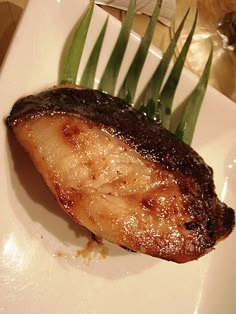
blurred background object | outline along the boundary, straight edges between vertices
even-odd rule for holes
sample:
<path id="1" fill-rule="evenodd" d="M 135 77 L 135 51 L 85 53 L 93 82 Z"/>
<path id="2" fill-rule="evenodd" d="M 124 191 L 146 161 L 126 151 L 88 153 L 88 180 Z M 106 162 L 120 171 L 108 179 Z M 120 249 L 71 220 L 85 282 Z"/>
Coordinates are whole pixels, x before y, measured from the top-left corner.
<path id="1" fill-rule="evenodd" d="M 173 21 L 175 17 L 176 7 L 176 0 L 162 0 L 160 13 L 158 17 L 158 20 L 164 24 L 168 26 L 171 26 L 172 22 Z M 156 0 L 136 0 L 136 12 L 139 14 L 144 14 L 150 16 L 151 16 L 153 11 L 156 4 Z M 95 0 L 95 3 L 102 5 L 106 4 L 104 5 L 111 7 L 117 8 L 125 11 L 127 10 L 129 5 L 129 1 L 125 0 Z"/>
<path id="2" fill-rule="evenodd" d="M 10 43 L 16 27 L 22 13 L 22 7 L 23 9 L 27 1 L 15 1 L 17 2 L 15 5 L 14 1 L 10 2 L 6 1 L 2 1 L 0 0 L 0 65 L 1 65 L 7 50 Z"/>
<path id="3" fill-rule="evenodd" d="M 236 50 L 236 11 L 232 11 L 227 13 L 223 17 L 218 24 L 217 30 L 223 41 L 223 47 L 232 51 Z"/>
<path id="4" fill-rule="evenodd" d="M 186 22 L 177 47 L 176 55 L 178 54 L 188 34 L 192 24 L 196 9 L 198 9 L 199 15 L 198 22 L 193 40 L 187 59 L 185 66 L 191 71 L 199 76 L 202 71 L 208 56 L 211 43 L 214 49 L 214 54 L 212 68 L 209 83 L 218 90 L 236 103 L 236 51 L 231 51 L 226 48 L 217 30 L 218 25 L 227 13 L 236 11 L 236 0 L 176 0 L 176 17 L 170 28 L 158 21 L 152 43 L 163 51 L 165 51 L 174 33 L 188 8 L 191 8 L 190 13 Z M 20 17 L 27 3 L 27 0 L 16 0 L 4 1 L 0 0 L 0 66 L 11 40 L 13 34 Z M 133 26 L 134 31 L 141 35 L 144 33 L 149 17 L 143 14 L 136 16 Z M 113 8 L 103 7 L 110 13 L 122 21 L 126 12 Z"/>
<path id="5" fill-rule="evenodd" d="M 236 11 L 236 0 L 191 0 L 187 1 L 181 0 L 177 1 L 177 8 L 175 24 L 173 27 L 173 33 L 181 19 L 181 14 L 186 11 L 189 6 L 191 9 L 190 14 L 178 44 L 178 49 L 180 50 L 188 34 L 196 9 L 198 8 L 199 13 L 198 22 L 192 44 L 188 55 L 186 67 L 199 76 L 207 59 L 209 52 L 210 46 L 212 43 L 214 49 L 214 53 L 209 84 L 216 88 L 219 91 L 231 99 L 236 103 L 236 51 L 231 51 L 224 49 L 222 40 L 217 31 L 218 24 L 223 18 L 226 13 Z"/>

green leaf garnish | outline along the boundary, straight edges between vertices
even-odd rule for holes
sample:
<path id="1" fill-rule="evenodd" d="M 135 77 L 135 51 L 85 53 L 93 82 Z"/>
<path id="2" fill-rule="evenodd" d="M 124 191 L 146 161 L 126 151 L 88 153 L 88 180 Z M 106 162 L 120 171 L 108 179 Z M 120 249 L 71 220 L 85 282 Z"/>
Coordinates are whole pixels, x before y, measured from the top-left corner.
<path id="1" fill-rule="evenodd" d="M 60 84 L 71 83 L 75 84 L 76 82 L 77 75 L 80 62 L 83 51 L 84 46 L 88 31 L 92 15 L 94 7 L 94 3 L 92 2 L 89 6 L 87 11 L 83 17 L 81 19 L 78 26 L 73 38 L 68 55 L 66 59 L 65 64 L 61 78 L 60 83 Z"/>
<path id="2" fill-rule="evenodd" d="M 117 40 L 103 74 L 100 81 L 99 89 L 108 93 L 112 95 L 114 94 L 117 80 L 120 68 L 126 49 L 129 37 L 130 37 L 130 33 L 135 12 L 136 0 L 131 0 L 129 6 L 126 17 L 123 23 Z"/>
<path id="3" fill-rule="evenodd" d="M 160 11 L 162 0 L 157 0 L 152 17 L 151 18 L 146 31 L 142 39 L 138 49 L 128 71 L 119 92 L 117 96 L 131 103 L 133 102 L 139 78 L 148 52 L 155 28 L 157 19 Z"/>
<path id="4" fill-rule="evenodd" d="M 186 143 L 190 145 L 193 137 L 194 131 L 201 106 L 207 87 L 210 71 L 212 60 L 213 52 L 213 48 L 212 48 L 203 72 L 197 85 L 188 97 L 184 100 L 180 106 L 184 106 L 185 110 L 183 115 L 177 128 L 175 133 L 177 137 Z"/>
<path id="5" fill-rule="evenodd" d="M 169 66 L 178 40 L 189 12 L 189 10 L 188 10 L 185 15 L 174 36 L 170 43 L 166 52 L 164 53 L 162 58 L 154 73 L 136 102 L 135 104 L 135 108 L 144 107 L 142 110 L 146 111 L 145 110 L 144 108 L 150 101 L 156 103 L 156 108 L 160 109 L 159 101 L 160 91 Z M 159 120 L 159 111 L 157 110 L 156 112 L 155 119 Z"/>
<path id="6" fill-rule="evenodd" d="M 160 119 L 162 124 L 165 128 L 169 129 L 170 125 L 171 114 L 173 101 L 174 97 L 180 78 L 182 71 L 192 39 L 195 30 L 197 19 L 197 11 L 195 17 L 195 18 L 190 32 L 180 53 L 167 80 L 162 90 L 159 98 L 160 106 Z"/>
<path id="7" fill-rule="evenodd" d="M 108 18 L 107 18 L 99 35 L 90 55 L 84 70 L 80 81 L 80 85 L 92 89 L 94 86 L 95 76 L 99 57 L 104 37 L 107 26 L 108 20 Z"/>
<path id="8" fill-rule="evenodd" d="M 135 106 L 147 116 L 152 119 L 163 123 L 164 127 L 171 129 L 170 124 L 177 124 L 175 134 L 186 143 L 191 144 L 195 127 L 201 106 L 206 90 L 209 77 L 213 51 L 210 54 L 202 75 L 198 83 L 192 92 L 182 103 L 178 108 L 185 108 L 183 115 L 177 119 L 172 118 L 177 115 L 177 110 L 172 114 L 172 105 L 174 97 L 195 28 L 197 19 L 197 12 L 194 20 L 190 33 L 164 86 L 163 83 L 169 66 L 179 37 L 182 30 L 189 11 L 187 11 L 172 40 L 162 58 L 154 73 L 142 92 Z M 135 96 L 137 86 L 149 48 L 162 2 L 161 0 L 157 0 L 156 5 L 145 34 L 142 39 L 134 58 L 122 83 L 118 96 L 132 104 Z M 122 26 L 117 40 L 100 81 L 99 89 L 114 95 L 121 64 L 126 50 L 134 15 L 136 0 L 131 0 L 125 21 Z M 66 61 L 60 84 L 67 83 L 76 83 L 77 74 L 94 7 L 93 1 L 78 25 Z M 105 34 L 107 27 L 108 20 L 106 20 L 89 57 L 80 82 L 85 87 L 90 88 L 94 87 L 96 71 Z"/>

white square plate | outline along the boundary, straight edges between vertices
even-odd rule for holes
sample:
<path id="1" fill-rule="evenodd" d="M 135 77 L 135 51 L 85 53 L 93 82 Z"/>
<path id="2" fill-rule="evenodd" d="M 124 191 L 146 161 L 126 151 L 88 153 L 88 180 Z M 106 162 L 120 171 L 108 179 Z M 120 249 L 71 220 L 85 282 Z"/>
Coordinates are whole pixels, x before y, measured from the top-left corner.
<path id="1" fill-rule="evenodd" d="M 236 307 L 236 236 L 235 231 L 224 241 L 217 246 L 215 251 L 197 261 L 179 265 L 139 254 L 129 253 L 114 245 L 105 243 L 109 251 L 105 259 L 99 253 L 90 260 L 75 256 L 76 251 L 85 245 L 89 234 L 85 229 L 77 225 L 65 215 L 56 203 L 26 155 L 7 131 L 4 121 L 15 101 L 20 97 L 57 84 L 64 45 L 71 31 L 88 4 L 87 0 L 30 0 L 15 35 L 0 75 L 1 125 L 1 136 L 0 159 L 1 168 L 0 251 L 0 312 L 21 314 L 30 313 L 63 313 L 78 314 L 89 313 L 104 314 L 127 313 L 132 314 L 153 313 L 191 313 L 234 314 Z M 236 198 L 234 190 L 236 183 L 236 105 L 212 88 L 208 88 L 195 133 L 193 146 L 214 169 L 216 187 L 218 195 L 231 207 L 236 208 Z M 98 81 L 113 45 L 120 26 L 119 22 L 111 18 L 102 53 L 103 57 L 98 67 L 97 76 Z M 96 7 L 86 47 L 88 52 L 91 47 L 106 16 L 105 12 Z M 177 104 L 196 85 L 196 79 L 191 73 L 184 71 L 175 101 Z M 139 88 L 143 85 L 161 56 L 154 48 L 148 58 Z M 123 75 L 137 46 L 137 36 L 133 35 L 122 71 Z M 86 56 L 85 52 L 82 62 L 82 66 Z"/>

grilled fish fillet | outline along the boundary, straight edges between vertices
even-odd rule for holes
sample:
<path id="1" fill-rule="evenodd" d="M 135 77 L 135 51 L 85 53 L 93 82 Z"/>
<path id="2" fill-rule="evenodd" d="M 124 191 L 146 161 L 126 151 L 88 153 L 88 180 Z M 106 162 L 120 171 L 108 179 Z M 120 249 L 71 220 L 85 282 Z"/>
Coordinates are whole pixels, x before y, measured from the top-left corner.
<path id="1" fill-rule="evenodd" d="M 33 96 L 28 96 L 17 101 L 7 119 L 7 125 L 14 133 L 17 139 L 30 156 L 60 205 L 75 221 L 86 227 L 95 234 L 123 247 L 167 260 L 182 263 L 197 259 L 211 250 L 218 241 L 226 237 L 232 230 L 235 222 L 234 211 L 218 200 L 215 191 L 212 170 L 194 150 L 156 123 L 150 120 L 120 99 L 94 90 L 61 87 L 42 92 Z"/>

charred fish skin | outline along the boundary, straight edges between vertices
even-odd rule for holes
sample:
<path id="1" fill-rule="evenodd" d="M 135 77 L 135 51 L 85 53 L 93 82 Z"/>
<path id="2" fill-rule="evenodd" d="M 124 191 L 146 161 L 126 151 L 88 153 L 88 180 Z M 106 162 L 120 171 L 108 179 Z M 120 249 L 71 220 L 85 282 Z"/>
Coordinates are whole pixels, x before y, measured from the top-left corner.
<path id="1" fill-rule="evenodd" d="M 112 138 L 117 138 L 146 162 L 148 167 L 152 168 L 152 172 L 163 172 L 165 180 L 171 183 L 171 188 L 173 192 L 169 200 L 177 199 L 174 210 L 169 208 L 161 209 L 168 218 L 168 211 L 177 217 L 180 211 L 186 219 L 175 222 L 175 226 L 170 225 L 176 220 L 166 219 L 168 229 L 173 228 L 174 232 L 160 232 L 138 222 L 135 230 L 130 225 L 130 218 L 135 217 L 135 222 L 139 219 L 137 215 L 133 212 L 120 223 L 120 228 L 131 228 L 133 233 L 124 231 L 118 238 L 105 234 L 105 238 L 134 251 L 138 251 L 169 260 L 184 262 L 196 259 L 211 250 L 217 241 L 225 237 L 232 231 L 235 221 L 233 210 L 217 199 L 213 178 L 213 171 L 193 149 L 179 140 L 167 130 L 134 109 L 128 104 L 120 99 L 95 90 L 69 88 L 63 87 L 42 92 L 37 95 L 27 96 L 16 102 L 7 120 L 7 125 L 15 132 L 19 125 L 46 117 L 54 118 L 60 116 L 83 120 L 107 134 Z M 152 210 L 160 211 L 160 205 L 157 201 L 157 195 L 161 191 L 152 187 L 151 192 L 155 191 L 155 196 L 145 193 L 137 198 L 140 211 L 140 220 L 145 220 L 145 225 L 149 221 L 154 226 L 155 215 Z M 61 205 L 74 219 L 83 224 L 79 218 L 75 218 L 68 199 L 68 194 L 64 193 L 59 186 L 56 190 L 49 186 Z M 165 195 L 169 183 L 163 190 Z M 65 208 L 65 200 L 68 200 L 67 208 Z M 144 209 L 146 217 L 142 218 L 143 214 Z M 116 225 L 115 220 L 110 223 Z M 98 230 L 92 230 L 95 234 Z M 171 180 L 167 179 L 170 174 Z M 152 216 L 151 221 L 148 216 Z"/>

